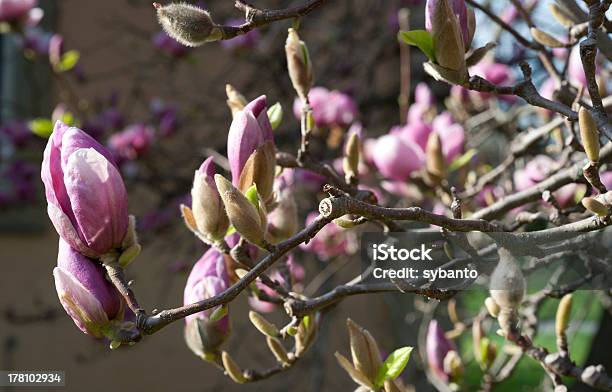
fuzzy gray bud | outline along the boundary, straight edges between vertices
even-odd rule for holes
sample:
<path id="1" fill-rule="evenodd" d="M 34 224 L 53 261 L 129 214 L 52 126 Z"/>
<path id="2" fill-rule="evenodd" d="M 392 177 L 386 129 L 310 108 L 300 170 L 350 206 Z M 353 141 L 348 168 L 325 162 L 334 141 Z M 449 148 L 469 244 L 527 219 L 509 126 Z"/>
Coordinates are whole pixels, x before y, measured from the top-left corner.
<path id="1" fill-rule="evenodd" d="M 208 11 L 187 3 L 174 3 L 163 6 L 155 2 L 154 5 L 157 10 L 158 21 L 165 31 L 169 35 L 177 41 L 184 45 L 192 47 L 199 46 L 207 42 L 219 40 L 222 36 L 220 29 L 212 20 Z"/>

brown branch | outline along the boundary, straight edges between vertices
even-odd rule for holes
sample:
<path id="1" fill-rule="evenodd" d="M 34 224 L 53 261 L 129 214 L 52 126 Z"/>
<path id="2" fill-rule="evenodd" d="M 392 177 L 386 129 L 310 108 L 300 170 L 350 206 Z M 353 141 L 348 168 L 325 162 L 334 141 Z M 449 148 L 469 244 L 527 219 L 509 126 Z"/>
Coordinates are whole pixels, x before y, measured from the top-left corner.
<path id="1" fill-rule="evenodd" d="M 289 7 L 284 9 L 258 9 L 242 0 L 236 0 L 235 7 L 245 13 L 246 22 L 239 26 L 230 26 L 224 25 L 218 26 L 222 34 L 222 40 L 228 40 L 247 33 L 255 28 L 267 25 L 274 22 L 289 19 L 299 18 L 308 14 L 325 3 L 328 0 L 310 0 L 303 4 L 298 6 Z"/>

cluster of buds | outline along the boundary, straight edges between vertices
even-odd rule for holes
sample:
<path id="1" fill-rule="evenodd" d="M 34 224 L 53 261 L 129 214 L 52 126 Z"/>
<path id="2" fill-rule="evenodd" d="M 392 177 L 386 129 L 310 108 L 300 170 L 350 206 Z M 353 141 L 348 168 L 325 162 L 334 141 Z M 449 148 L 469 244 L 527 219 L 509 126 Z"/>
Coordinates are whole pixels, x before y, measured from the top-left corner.
<path id="1" fill-rule="evenodd" d="M 447 338 L 445 333 L 436 320 L 432 320 L 429 325 L 426 340 L 426 349 L 428 362 L 435 375 L 446 383 L 451 383 L 458 384 L 461 380 L 463 376 L 463 365 L 454 342 Z"/>
<path id="2" fill-rule="evenodd" d="M 352 321 L 353 320 L 347 319 L 347 327 L 349 332 L 351 353 L 351 361 L 341 354 L 337 352 L 335 354 L 337 360 L 340 365 L 356 383 L 360 385 L 362 389 L 372 391 L 378 391 L 382 389 L 386 392 L 404 391 L 406 389 L 398 378 L 408 362 L 412 348 L 410 347 L 404 347 L 396 350 L 383 362 L 381 358 L 381 354 L 377 342 L 369 332 Z"/>
<path id="3" fill-rule="evenodd" d="M 81 130 L 58 122 L 45 149 L 41 172 L 48 204 L 48 215 L 61 238 L 57 268 L 54 272 L 57 292 L 64 307 L 81 330 L 96 337 L 109 336 L 109 323 L 121 319 L 119 310 L 124 304 L 117 291 L 106 284 L 101 263 L 126 267 L 140 252 L 141 247 L 138 242 L 135 230 L 135 219 L 127 214 L 127 195 L 123 181 L 110 152 Z"/>
<path id="4" fill-rule="evenodd" d="M 251 311 L 249 314 L 249 318 L 254 327 L 266 337 L 266 344 L 279 365 L 284 368 L 290 367 L 299 357 L 303 355 L 313 342 L 319 325 L 319 314 L 306 316 L 301 319 L 296 327 L 292 323 L 281 330 L 275 325 L 258 313 Z M 221 356 L 222 364 L 227 375 L 236 383 L 242 384 L 250 381 L 250 374 L 239 366 L 229 353 L 224 351 Z M 282 340 L 291 335 L 294 339 L 294 347 L 292 351 L 288 351 L 283 344 Z"/>
<path id="5" fill-rule="evenodd" d="M 188 347 L 198 356 L 208 361 L 219 362 L 219 348 L 230 334 L 230 322 L 226 305 L 222 305 L 216 308 L 206 310 L 186 317 L 185 338 Z M 184 292 L 184 305 L 191 304 L 218 295 L 229 287 L 230 283 L 226 267 L 224 255 L 212 247 L 196 262 L 188 278 Z"/>
<path id="6" fill-rule="evenodd" d="M 491 276 L 490 283 L 490 296 L 485 301 L 485 305 L 491 316 L 497 318 L 501 329 L 500 334 L 506 338 L 513 341 L 519 338 L 520 334 L 519 318 L 518 309 L 525 295 L 526 286 L 526 282 L 518 262 L 513 254 L 507 249 L 503 247 L 498 248 L 499 261 Z"/>

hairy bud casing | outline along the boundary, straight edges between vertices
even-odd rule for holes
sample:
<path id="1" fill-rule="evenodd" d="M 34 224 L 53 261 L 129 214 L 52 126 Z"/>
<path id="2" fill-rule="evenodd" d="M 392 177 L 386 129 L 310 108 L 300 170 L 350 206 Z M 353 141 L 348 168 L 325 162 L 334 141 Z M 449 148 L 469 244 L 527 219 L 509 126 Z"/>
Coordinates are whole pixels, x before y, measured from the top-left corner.
<path id="1" fill-rule="evenodd" d="M 158 20 L 160 24 L 167 34 L 183 45 L 191 47 L 199 46 L 207 42 L 219 40 L 222 36 L 221 32 L 217 25 L 213 22 L 208 11 L 187 3 L 174 3 L 164 6 L 156 5 Z"/>
<path id="2" fill-rule="evenodd" d="M 241 369 L 233 359 L 227 352 L 223 351 L 221 357 L 223 365 L 226 371 L 228 376 L 235 382 L 239 384 L 243 384 L 247 381 Z"/>

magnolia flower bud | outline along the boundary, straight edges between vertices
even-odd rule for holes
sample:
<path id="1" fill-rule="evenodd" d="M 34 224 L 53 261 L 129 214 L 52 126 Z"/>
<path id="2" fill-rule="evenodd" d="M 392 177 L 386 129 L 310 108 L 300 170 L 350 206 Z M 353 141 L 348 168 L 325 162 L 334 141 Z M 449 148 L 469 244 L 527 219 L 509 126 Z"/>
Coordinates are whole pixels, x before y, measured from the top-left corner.
<path id="1" fill-rule="evenodd" d="M 279 363 L 285 366 L 289 365 L 290 362 L 287 351 L 278 339 L 268 336 L 266 340 L 268 346 L 270 350 L 273 354 Z"/>
<path id="2" fill-rule="evenodd" d="M 429 325 L 426 340 L 426 349 L 428 362 L 430 367 L 436 375 L 444 381 L 447 382 L 451 379 L 451 373 L 445 369 L 444 364 L 445 359 L 450 351 L 457 351 L 456 347 L 453 342 L 447 339 L 444 332 L 436 320 L 432 320 Z"/>
<path id="3" fill-rule="evenodd" d="M 499 247 L 498 251 L 499 257 L 499 262 L 491 276 L 490 285 L 490 291 L 491 297 L 495 302 L 499 306 L 500 310 L 497 316 L 498 322 L 505 337 L 509 339 L 514 339 L 518 337 L 519 333 L 519 326 L 518 309 L 525 295 L 525 279 L 515 257 L 505 248 Z"/>
<path id="4" fill-rule="evenodd" d="M 593 162 L 598 162 L 600 150 L 599 133 L 595 122 L 589 110 L 582 106 L 579 111 L 579 125 L 580 133 L 584 149 L 589 160 Z"/>
<path id="5" fill-rule="evenodd" d="M 362 386 L 368 388 L 368 390 L 376 390 L 372 381 L 364 374 L 353 366 L 347 358 L 340 354 L 341 353 L 336 352 L 335 355 L 336 358 L 341 367 L 346 371 L 353 380 L 353 381 Z"/>
<path id="6" fill-rule="evenodd" d="M 275 243 L 288 239 L 296 233 L 298 229 L 298 216 L 297 205 L 292 190 L 286 185 L 282 179 L 277 180 L 278 186 L 276 204 L 276 206 L 272 212 L 268 215 L 268 229 L 272 242 Z"/>
<path id="7" fill-rule="evenodd" d="M 474 34 L 475 24 L 475 16 L 473 10 L 467 8 L 464 0 L 448 0 L 451 11 L 458 21 L 458 25 L 465 48 L 469 48 Z M 434 30 L 435 20 L 439 5 L 440 7 L 441 0 L 427 0 L 425 12 L 425 19 L 426 29 L 430 31 Z"/>
<path id="8" fill-rule="evenodd" d="M 295 356 L 300 357 L 310 346 L 314 340 L 320 322 L 318 313 L 313 315 L 309 315 L 304 317 L 298 326 L 297 331 L 295 335 Z"/>
<path id="9" fill-rule="evenodd" d="M 498 251 L 499 257 L 499 262 L 491 276 L 490 285 L 490 291 L 491 297 L 501 309 L 508 308 L 517 308 L 521 303 L 525 294 L 525 279 L 515 257 L 505 248 L 499 247 Z"/>
<path id="10" fill-rule="evenodd" d="M 262 148 L 265 143 L 269 141 L 273 141 L 273 131 L 267 113 L 267 101 L 265 96 L 260 96 L 245 106 L 243 110 L 237 113 L 234 117 L 228 135 L 227 152 L 230 168 L 232 175 L 232 181 L 235 186 L 239 186 L 242 172 L 248 160 L 256 150 Z M 268 171 L 270 164 L 266 157 L 266 166 Z M 272 176 L 274 173 L 274 168 L 272 168 Z M 270 150 L 264 153 L 269 154 Z"/>
<path id="11" fill-rule="evenodd" d="M 549 8 L 554 18 L 562 25 L 567 28 L 570 28 L 577 23 L 574 17 L 564 9 L 555 3 L 550 3 Z"/>
<path id="12" fill-rule="evenodd" d="M 243 110 L 248 103 L 243 95 L 230 84 L 226 84 L 226 94 L 228 98 L 226 102 L 231 111 L 234 117 L 239 111 Z"/>
<path id="13" fill-rule="evenodd" d="M 268 140 L 253 152 L 245 164 L 240 175 L 239 182 L 239 189 L 245 192 L 252 184 L 256 185 L 259 193 L 264 201 L 269 200 L 272 195 L 275 174 L 276 162 L 274 142 Z"/>
<path id="14" fill-rule="evenodd" d="M 44 183 L 49 216 L 59 235 L 73 248 L 85 256 L 97 258 L 109 252 L 121 249 L 123 241 L 128 232 L 127 194 L 123 181 L 110 152 L 80 129 L 71 128 L 58 121 L 45 149 L 41 172 L 41 176 Z"/>
<path id="15" fill-rule="evenodd" d="M 352 133 L 349 138 L 346 144 L 344 154 L 343 163 L 343 167 L 345 175 L 347 181 L 358 176 L 359 171 L 360 151 L 360 144 L 359 135 L 356 133 Z"/>
<path id="16" fill-rule="evenodd" d="M 193 215 L 197 228 L 200 232 L 214 240 L 222 239 L 225 235 L 229 226 L 229 221 L 223 204 L 214 180 L 215 170 L 213 158 L 209 156 L 195 173 L 192 191 L 191 189 L 192 201 L 192 209 Z"/>
<path id="17" fill-rule="evenodd" d="M 352 360 L 357 370 L 364 374 L 370 381 L 375 381 L 379 369 L 382 364 L 380 353 L 377 343 L 368 331 L 359 326 L 350 319 L 347 319 L 347 326 L 349 331 Z"/>
<path id="18" fill-rule="evenodd" d="M 313 71 L 308 49 L 305 43 L 301 41 L 296 31 L 292 28 L 289 28 L 285 48 L 289 74 L 294 88 L 302 100 L 306 98 L 313 83 Z"/>
<path id="19" fill-rule="evenodd" d="M 567 293 L 561 300 L 558 306 L 556 316 L 556 322 L 555 324 L 557 337 L 564 335 L 569 323 L 571 313 L 572 305 L 572 295 Z"/>
<path id="20" fill-rule="evenodd" d="M 434 176 L 438 179 L 443 179 L 446 174 L 446 167 L 444 155 L 440 138 L 439 134 L 436 132 L 432 132 L 429 137 L 426 148 L 426 168 L 428 173 Z"/>
<path id="21" fill-rule="evenodd" d="M 59 239 L 58 264 L 53 273 L 56 289 L 61 303 L 65 310 L 80 330 L 97 338 L 105 336 L 106 329 L 110 326 L 111 320 L 123 318 L 123 301 L 118 291 L 105 277 L 104 269 L 95 261 L 87 258 L 76 251 L 64 240 Z"/>
<path id="22" fill-rule="evenodd" d="M 229 377 L 235 382 L 239 384 L 243 384 L 247 381 L 241 369 L 233 359 L 228 353 L 224 351 L 221 356 L 223 365 Z"/>
<path id="23" fill-rule="evenodd" d="M 432 35 L 433 35 L 435 57 L 438 65 L 442 67 L 458 73 L 459 78 L 456 82 L 461 83 L 465 77 L 466 72 L 465 53 L 468 45 L 469 33 L 467 23 L 467 10 L 463 0 L 429 0 L 427 10 L 429 10 L 429 17 Z M 455 8 L 459 10 L 459 20 L 454 10 L 448 2 L 452 1 Z M 461 20 L 463 16 L 463 23 Z"/>
<path id="24" fill-rule="evenodd" d="M 449 375 L 449 379 L 453 382 L 456 382 L 462 378 L 464 371 L 463 365 L 461 359 L 459 355 L 456 350 L 450 350 L 444 358 L 443 365 L 445 373 Z"/>
<path id="25" fill-rule="evenodd" d="M 601 217 L 606 217 L 609 213 L 608 207 L 593 197 L 584 197 L 582 201 L 583 206 L 588 210 Z"/>
<path id="26" fill-rule="evenodd" d="M 228 337 L 230 333 L 230 321 L 227 312 L 218 318 L 214 317 L 217 309 L 210 309 L 190 315 L 185 318 L 186 323 L 185 330 L 185 340 L 188 346 L 195 354 L 204 359 L 215 360 L 218 355 L 219 348 Z M 223 292 L 230 286 L 230 282 L 223 254 L 211 247 L 195 264 L 188 278 L 184 291 L 184 304 L 186 305 L 198 302 L 215 296 Z"/>
<path id="27" fill-rule="evenodd" d="M 561 48 L 565 46 L 565 44 L 561 42 L 557 39 L 551 35 L 545 32 L 534 27 L 533 26 L 530 30 L 532 36 L 536 41 L 542 45 L 552 48 Z"/>
<path id="28" fill-rule="evenodd" d="M 249 314 L 249 318 L 252 324 L 263 334 L 270 337 L 279 337 L 280 333 L 277 327 L 262 316 L 258 313 L 250 310 Z"/>
<path id="29" fill-rule="evenodd" d="M 154 3 L 157 13 L 158 21 L 166 33 L 183 45 L 192 47 L 199 46 L 207 42 L 219 40 L 222 36 L 222 33 L 218 26 L 213 22 L 208 11 L 187 3 L 173 3 L 163 6 L 157 3 Z"/>
<path id="30" fill-rule="evenodd" d="M 264 237 L 266 226 L 265 218 L 245 196 L 227 180 L 223 176 L 216 174 L 214 178 L 230 222 L 239 234 L 240 234 L 250 242 L 256 245 L 262 245 L 264 241 Z"/>

